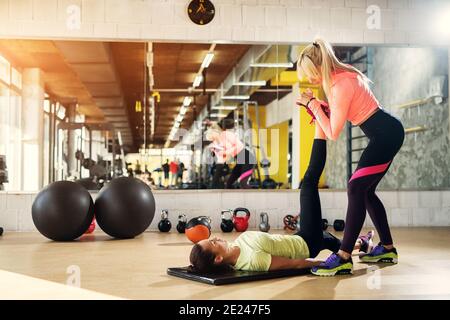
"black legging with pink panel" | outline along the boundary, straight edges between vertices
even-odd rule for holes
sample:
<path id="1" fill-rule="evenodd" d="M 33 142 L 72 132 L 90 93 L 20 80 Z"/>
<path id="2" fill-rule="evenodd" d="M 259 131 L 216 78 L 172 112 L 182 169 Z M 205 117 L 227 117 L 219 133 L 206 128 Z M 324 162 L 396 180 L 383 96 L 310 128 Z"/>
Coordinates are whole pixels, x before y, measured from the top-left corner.
<path id="1" fill-rule="evenodd" d="M 346 226 L 343 240 L 340 249 L 345 252 L 351 253 L 359 233 L 363 226 L 367 211 L 380 237 L 381 244 L 386 245 L 392 245 L 393 243 L 387 218 L 386 211 L 381 201 L 375 193 L 377 186 L 390 167 L 395 156 L 402 146 L 404 139 L 404 128 L 399 120 L 382 109 L 380 109 L 359 126 L 370 141 L 362 154 L 355 171 L 348 182 L 348 206 L 346 218 Z"/>
<path id="2" fill-rule="evenodd" d="M 229 178 L 226 183 L 226 189 L 231 189 L 235 181 L 239 181 L 239 188 L 246 189 L 250 188 L 249 181 L 252 175 L 256 163 L 256 159 L 254 155 L 245 148 L 243 148 L 235 158 L 236 164 L 233 169 Z"/>
<path id="3" fill-rule="evenodd" d="M 322 139 L 314 139 L 310 159 L 309 164 L 302 181 L 300 193 L 300 230 L 295 234 L 302 237 L 307 244 L 310 258 L 315 258 L 322 250 L 327 249 L 336 253 L 339 249 L 341 245 L 341 241 L 330 233 L 322 230 L 322 219 L 321 206 L 318 188 L 319 180 L 325 166 L 326 160 L 326 140 Z"/>

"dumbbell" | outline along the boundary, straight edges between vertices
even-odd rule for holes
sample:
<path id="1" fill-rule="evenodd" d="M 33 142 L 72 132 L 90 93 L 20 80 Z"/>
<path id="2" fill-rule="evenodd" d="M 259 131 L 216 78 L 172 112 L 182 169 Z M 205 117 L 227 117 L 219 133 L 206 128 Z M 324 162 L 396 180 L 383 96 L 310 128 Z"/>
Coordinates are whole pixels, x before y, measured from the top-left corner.
<path id="1" fill-rule="evenodd" d="M 345 221 L 340 219 L 337 219 L 333 222 L 333 226 L 334 230 L 339 232 L 344 230 L 345 228 Z M 324 231 L 328 229 L 329 223 L 327 219 L 322 219 L 322 228 Z"/>
<path id="2" fill-rule="evenodd" d="M 171 228 L 171 223 L 168 218 L 168 210 L 162 210 L 161 216 L 161 220 L 158 224 L 158 229 L 162 232 L 169 232 Z"/>

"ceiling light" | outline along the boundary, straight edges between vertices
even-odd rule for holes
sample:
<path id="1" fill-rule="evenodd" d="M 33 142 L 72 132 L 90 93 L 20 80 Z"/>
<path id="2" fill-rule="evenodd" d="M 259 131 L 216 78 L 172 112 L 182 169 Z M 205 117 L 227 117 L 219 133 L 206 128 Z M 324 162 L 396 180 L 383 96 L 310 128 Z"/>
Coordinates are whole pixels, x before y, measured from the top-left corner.
<path id="1" fill-rule="evenodd" d="M 203 79 L 204 78 L 200 75 L 197 75 L 194 80 L 193 85 L 194 88 L 198 87 L 202 81 Z"/>
<path id="2" fill-rule="evenodd" d="M 121 147 L 123 144 L 122 136 L 121 131 L 118 131 L 117 136 L 118 134 L 118 138 L 119 144 Z"/>
<path id="3" fill-rule="evenodd" d="M 252 63 L 251 62 L 250 67 L 256 67 L 273 68 L 291 68 L 293 67 L 293 63 L 289 62 L 287 63 Z"/>
<path id="4" fill-rule="evenodd" d="M 250 96 L 248 95 L 233 95 L 229 96 L 223 96 L 222 99 L 225 100 L 246 100 L 250 99 Z"/>
<path id="5" fill-rule="evenodd" d="M 153 66 L 154 60 L 153 53 L 151 52 L 147 52 L 146 63 L 147 63 L 147 67 L 151 68 Z"/>
<path id="6" fill-rule="evenodd" d="M 233 110 L 237 109 L 237 106 L 214 106 L 213 105 L 212 110 Z"/>
<path id="7" fill-rule="evenodd" d="M 264 86 L 266 85 L 266 81 L 262 80 L 263 81 L 244 81 L 238 82 L 233 85 L 237 86 Z"/>
<path id="8" fill-rule="evenodd" d="M 207 66 L 209 66 L 211 62 L 214 57 L 214 53 L 212 52 L 208 52 L 204 59 L 202 63 L 201 68 L 203 68 L 204 69 L 209 67 Z"/>
<path id="9" fill-rule="evenodd" d="M 210 114 L 211 117 L 218 118 L 225 118 L 226 116 L 226 115 L 218 113 L 214 113 Z"/>
<path id="10" fill-rule="evenodd" d="M 186 96 L 183 101 L 183 105 L 187 107 L 188 106 L 191 104 L 192 98 L 187 96 Z"/>

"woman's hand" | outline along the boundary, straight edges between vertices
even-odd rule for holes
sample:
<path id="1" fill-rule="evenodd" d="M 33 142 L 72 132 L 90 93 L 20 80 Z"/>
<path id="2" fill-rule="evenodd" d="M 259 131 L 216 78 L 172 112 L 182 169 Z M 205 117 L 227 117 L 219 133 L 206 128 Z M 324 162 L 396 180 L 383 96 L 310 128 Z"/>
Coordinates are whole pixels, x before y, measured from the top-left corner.
<path id="1" fill-rule="evenodd" d="M 304 91 L 296 101 L 296 103 L 297 105 L 306 107 L 308 103 L 314 96 L 312 90 L 308 88 L 305 92 Z"/>

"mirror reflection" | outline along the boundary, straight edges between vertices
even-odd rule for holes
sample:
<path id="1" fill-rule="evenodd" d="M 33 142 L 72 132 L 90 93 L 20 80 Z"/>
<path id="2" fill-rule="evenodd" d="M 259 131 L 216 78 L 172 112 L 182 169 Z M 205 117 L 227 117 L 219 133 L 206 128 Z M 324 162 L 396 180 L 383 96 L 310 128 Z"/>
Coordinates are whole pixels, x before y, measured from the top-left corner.
<path id="1" fill-rule="evenodd" d="M 305 45 L 271 45 L 134 42 L 53 41 L 14 39 L 0 39 L 0 190 L 19 191 L 36 191 L 53 181 L 64 180 L 76 181 L 90 190 L 98 190 L 115 177 L 134 176 L 146 182 L 154 189 L 298 189 L 309 162 L 316 126 L 307 111 L 295 104 L 301 93 L 310 90 L 319 99 L 327 101 L 321 86 L 297 74 L 297 60 Z M 383 108 L 401 120 L 405 130 L 405 142 L 393 165 L 398 174 L 386 176 L 380 184 L 380 189 L 450 189 L 448 78 L 448 54 L 446 49 L 431 47 L 405 48 L 368 46 L 334 46 L 336 57 L 344 63 L 355 67 L 371 80 L 370 87 Z M 359 127 L 348 123 L 336 141 L 327 141 L 327 166 L 319 181 L 319 188 L 345 188 L 368 141 Z"/>

